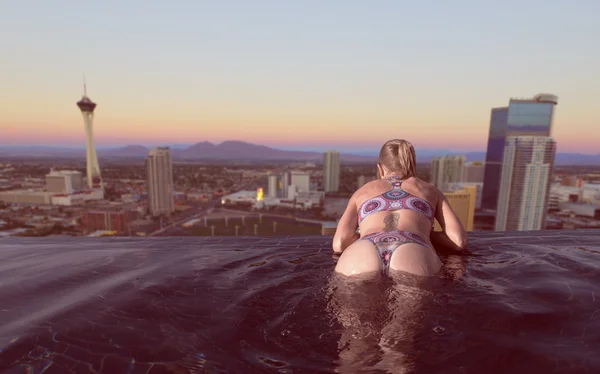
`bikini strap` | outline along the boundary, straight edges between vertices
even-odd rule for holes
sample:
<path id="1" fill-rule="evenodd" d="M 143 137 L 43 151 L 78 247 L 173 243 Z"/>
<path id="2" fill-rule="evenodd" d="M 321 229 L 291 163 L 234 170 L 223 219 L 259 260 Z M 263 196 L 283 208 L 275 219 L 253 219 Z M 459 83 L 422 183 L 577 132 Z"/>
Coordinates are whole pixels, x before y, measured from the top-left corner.
<path id="1" fill-rule="evenodd" d="M 391 176 L 386 178 L 390 183 L 392 185 L 392 189 L 394 190 L 401 189 L 401 186 L 404 180 L 399 177 L 395 176 Z"/>

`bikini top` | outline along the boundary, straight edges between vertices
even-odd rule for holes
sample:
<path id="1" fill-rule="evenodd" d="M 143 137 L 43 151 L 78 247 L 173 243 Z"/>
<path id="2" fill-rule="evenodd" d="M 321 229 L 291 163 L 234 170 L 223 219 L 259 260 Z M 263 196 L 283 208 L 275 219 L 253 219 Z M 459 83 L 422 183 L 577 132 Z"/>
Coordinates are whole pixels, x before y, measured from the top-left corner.
<path id="1" fill-rule="evenodd" d="M 392 211 L 404 209 L 412 210 L 420 213 L 432 221 L 434 221 L 434 208 L 425 200 L 408 193 L 401 188 L 403 180 L 395 176 L 385 178 L 391 183 L 392 189 L 382 194 L 367 200 L 360 207 L 358 211 L 359 224 L 367 217 L 372 214 L 383 211 Z"/>

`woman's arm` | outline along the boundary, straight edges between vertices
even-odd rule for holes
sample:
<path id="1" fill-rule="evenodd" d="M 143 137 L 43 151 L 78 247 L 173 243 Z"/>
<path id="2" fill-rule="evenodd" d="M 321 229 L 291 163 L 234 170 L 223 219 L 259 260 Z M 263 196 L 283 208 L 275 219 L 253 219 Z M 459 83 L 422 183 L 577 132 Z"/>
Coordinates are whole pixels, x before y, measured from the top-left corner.
<path id="1" fill-rule="evenodd" d="M 438 191 L 439 196 L 436 211 L 436 218 L 442 228 L 442 232 L 432 232 L 431 237 L 432 244 L 435 246 L 434 240 L 438 242 L 439 245 L 444 246 L 454 247 L 455 250 L 461 250 L 465 249 L 468 243 L 468 239 L 466 231 L 456 214 L 451 207 L 448 201 L 442 192 Z"/>
<path id="2" fill-rule="evenodd" d="M 333 252 L 340 253 L 350 245 L 360 238 L 360 236 L 356 231 L 358 227 L 358 217 L 356 200 L 354 194 L 350 200 L 346 209 L 337 226 L 333 241 Z"/>
<path id="3" fill-rule="evenodd" d="M 430 239 L 433 246 L 439 253 L 447 254 L 450 253 L 457 253 L 464 252 L 464 248 L 460 247 L 453 241 L 452 241 L 444 231 L 432 231 L 430 235 Z"/>

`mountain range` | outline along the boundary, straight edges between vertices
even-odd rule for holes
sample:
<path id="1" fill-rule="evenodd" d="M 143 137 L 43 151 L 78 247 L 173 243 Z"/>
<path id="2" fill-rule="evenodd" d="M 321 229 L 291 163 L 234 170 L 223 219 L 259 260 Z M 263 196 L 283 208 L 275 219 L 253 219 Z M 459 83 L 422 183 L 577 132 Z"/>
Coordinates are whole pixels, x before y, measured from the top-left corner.
<path id="1" fill-rule="evenodd" d="M 187 147 L 183 146 L 171 147 L 173 159 L 178 160 L 206 160 L 283 161 L 320 162 L 323 158 L 323 152 L 307 151 L 295 151 L 285 150 L 239 141 L 232 140 L 216 144 L 209 142 L 200 142 Z M 75 148 L 40 146 L 0 146 L 0 157 L 71 158 L 85 158 L 85 148 Z M 97 151 L 100 158 L 110 159 L 127 158 L 142 158 L 147 156 L 150 148 L 140 145 L 129 145 L 124 147 L 106 148 L 98 148 Z M 462 154 L 466 156 L 468 161 L 485 161 L 485 152 L 461 152 L 439 149 L 417 150 L 417 162 L 430 162 L 434 157 L 452 154 Z M 562 165 L 600 165 L 600 154 L 595 155 L 575 153 L 557 153 L 555 164 Z M 358 163 L 375 162 L 378 155 L 377 151 L 370 152 L 340 153 L 341 161 Z"/>

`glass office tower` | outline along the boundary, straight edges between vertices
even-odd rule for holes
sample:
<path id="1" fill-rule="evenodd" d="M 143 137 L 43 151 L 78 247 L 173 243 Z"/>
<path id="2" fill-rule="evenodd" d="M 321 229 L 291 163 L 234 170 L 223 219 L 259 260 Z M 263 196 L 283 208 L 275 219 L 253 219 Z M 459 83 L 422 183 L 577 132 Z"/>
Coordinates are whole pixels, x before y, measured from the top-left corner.
<path id="1" fill-rule="evenodd" d="M 550 136 L 555 105 L 557 105 L 558 98 L 554 95 L 548 94 L 539 94 L 530 99 L 511 99 L 508 107 L 496 108 L 492 109 L 484 175 L 484 182 L 482 194 L 482 209 L 496 210 L 497 208 L 504 151 L 507 136 Z"/>

